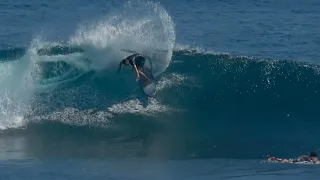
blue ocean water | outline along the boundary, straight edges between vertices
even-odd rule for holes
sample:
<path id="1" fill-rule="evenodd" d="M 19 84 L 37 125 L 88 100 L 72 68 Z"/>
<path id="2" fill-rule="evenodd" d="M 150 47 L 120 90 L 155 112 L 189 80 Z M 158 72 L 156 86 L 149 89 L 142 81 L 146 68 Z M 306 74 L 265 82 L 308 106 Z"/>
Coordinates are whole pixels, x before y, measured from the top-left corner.
<path id="1" fill-rule="evenodd" d="M 263 162 L 269 155 L 291 158 L 320 148 L 318 128 L 320 98 L 319 49 L 319 35 L 320 2 L 314 0 L 248 1 L 221 0 L 213 1 L 123 1 L 73 1 L 18 1 L 0 1 L 0 129 L 0 179 L 199 179 L 261 179 L 316 179 L 319 174 L 319 166 L 307 164 L 273 164 Z M 154 66 L 153 73 L 158 81 L 156 98 L 146 100 L 130 68 L 124 68 L 120 74 L 115 73 L 120 60 L 131 54 L 124 50 L 140 52 L 152 59 Z"/>

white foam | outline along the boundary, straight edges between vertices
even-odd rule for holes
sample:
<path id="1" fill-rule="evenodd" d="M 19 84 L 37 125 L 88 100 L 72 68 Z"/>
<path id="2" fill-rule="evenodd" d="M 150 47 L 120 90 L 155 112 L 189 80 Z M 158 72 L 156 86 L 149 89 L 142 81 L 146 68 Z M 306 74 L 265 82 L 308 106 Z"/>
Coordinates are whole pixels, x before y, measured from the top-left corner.
<path id="1" fill-rule="evenodd" d="M 160 91 L 166 88 L 172 87 L 173 86 L 177 86 L 181 84 L 181 83 L 187 79 L 187 77 L 181 74 L 173 73 L 167 77 L 162 77 L 157 84 L 157 91 Z"/>
<path id="2" fill-rule="evenodd" d="M 0 119 L 0 130 L 2 130 L 14 128 L 18 128 L 24 126 L 26 122 L 23 116 L 7 116 L 6 118 L 2 117 L 2 119 Z"/>
<path id="3" fill-rule="evenodd" d="M 47 115 L 35 116 L 32 118 L 33 122 L 41 121 L 44 120 L 57 121 L 70 125 L 74 125 L 81 126 L 85 125 L 100 126 L 108 126 L 109 121 L 110 123 L 110 118 L 112 118 L 112 114 L 108 113 L 109 112 L 90 110 L 81 110 L 74 108 L 66 108 L 60 111 L 56 111 L 52 113 Z"/>
<path id="4" fill-rule="evenodd" d="M 149 116 L 154 116 L 162 112 L 166 112 L 173 109 L 171 109 L 165 105 L 161 105 L 157 100 L 153 99 L 149 99 L 149 102 L 147 106 L 145 108 L 143 105 L 138 99 L 131 99 L 133 100 L 126 101 L 122 103 L 115 104 L 108 108 L 109 111 L 116 114 L 137 114 Z"/>

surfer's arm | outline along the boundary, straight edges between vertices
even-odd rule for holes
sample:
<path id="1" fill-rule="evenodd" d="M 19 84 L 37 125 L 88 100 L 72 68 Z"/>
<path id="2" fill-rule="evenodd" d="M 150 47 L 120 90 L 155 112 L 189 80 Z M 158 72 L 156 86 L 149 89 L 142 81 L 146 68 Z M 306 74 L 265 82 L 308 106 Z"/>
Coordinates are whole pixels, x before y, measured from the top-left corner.
<path id="1" fill-rule="evenodd" d="M 134 69 L 137 75 L 137 82 L 140 77 L 139 72 L 136 65 L 135 60 L 134 58 L 133 61 L 132 59 Z"/>
<path id="2" fill-rule="evenodd" d="M 139 72 L 135 64 L 134 63 L 134 68 L 137 75 L 137 82 L 140 77 Z"/>

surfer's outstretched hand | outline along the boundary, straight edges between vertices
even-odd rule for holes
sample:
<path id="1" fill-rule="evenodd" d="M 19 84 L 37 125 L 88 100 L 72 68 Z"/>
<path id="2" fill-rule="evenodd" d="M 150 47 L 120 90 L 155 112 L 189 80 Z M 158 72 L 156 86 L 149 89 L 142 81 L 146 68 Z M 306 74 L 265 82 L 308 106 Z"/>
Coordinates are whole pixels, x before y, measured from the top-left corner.
<path id="1" fill-rule="evenodd" d="M 137 76 L 136 81 L 138 82 L 140 78 L 141 77 Z"/>

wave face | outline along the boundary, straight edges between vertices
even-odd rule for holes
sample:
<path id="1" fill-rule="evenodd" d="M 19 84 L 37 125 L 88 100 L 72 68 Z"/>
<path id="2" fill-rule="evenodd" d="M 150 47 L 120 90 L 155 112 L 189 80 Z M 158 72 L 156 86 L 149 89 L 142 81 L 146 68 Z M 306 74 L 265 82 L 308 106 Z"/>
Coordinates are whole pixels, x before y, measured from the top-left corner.
<path id="1" fill-rule="evenodd" d="M 138 156 L 180 158 L 211 158 L 215 157 L 238 158 L 258 158 L 267 154 L 272 154 L 289 156 L 312 150 L 320 146 L 318 128 L 320 98 L 319 91 L 320 76 L 318 66 L 292 61 L 280 61 L 269 59 L 257 59 L 245 57 L 236 57 L 226 54 L 218 54 L 185 48 L 173 48 L 175 41 L 174 24 L 166 11 L 158 4 L 127 3 L 123 9 L 96 23 L 80 27 L 68 42 L 45 42 L 38 38 L 34 40 L 29 49 L 0 50 L 0 84 L 0 127 L 5 134 L 19 136 L 19 141 L 26 154 L 35 156 L 58 154 L 72 156 L 82 155 L 93 156 Z M 122 58 L 130 54 L 120 49 L 127 49 L 143 53 L 151 58 L 155 67 L 153 72 L 158 78 L 158 92 L 156 99 L 145 99 L 130 68 L 124 68 L 120 74 L 115 73 L 117 67 Z"/>

